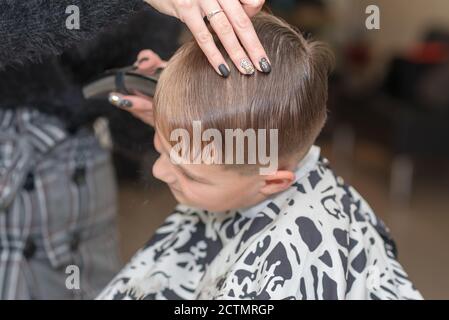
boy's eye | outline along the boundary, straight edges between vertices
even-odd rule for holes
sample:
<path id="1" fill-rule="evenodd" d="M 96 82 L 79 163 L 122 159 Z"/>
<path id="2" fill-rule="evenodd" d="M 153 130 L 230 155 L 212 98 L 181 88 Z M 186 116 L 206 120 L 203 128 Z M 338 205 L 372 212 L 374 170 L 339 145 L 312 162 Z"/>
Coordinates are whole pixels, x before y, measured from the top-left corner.
<path id="1" fill-rule="evenodd" d="M 200 177 L 195 177 L 191 175 L 185 170 L 183 168 L 179 166 L 175 166 L 176 168 L 184 178 L 188 180 L 196 183 L 209 185 L 210 183 L 206 180 L 204 180 Z"/>
<path id="2" fill-rule="evenodd" d="M 188 175 L 184 172 L 182 172 L 183 176 L 187 179 L 194 182 L 198 182 L 197 180 L 192 177 Z"/>
<path id="3" fill-rule="evenodd" d="M 178 168 L 181 173 L 183 176 L 185 178 L 190 181 L 200 183 L 200 181 L 199 181 L 185 172 L 185 171 Z"/>

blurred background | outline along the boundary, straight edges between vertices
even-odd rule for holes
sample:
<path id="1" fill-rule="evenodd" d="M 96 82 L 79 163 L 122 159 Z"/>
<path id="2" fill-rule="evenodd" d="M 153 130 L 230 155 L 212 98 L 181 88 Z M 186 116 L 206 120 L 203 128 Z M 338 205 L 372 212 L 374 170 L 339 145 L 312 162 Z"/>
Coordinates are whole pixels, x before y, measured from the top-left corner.
<path id="1" fill-rule="evenodd" d="M 426 299 L 449 299 L 449 232 L 449 5 L 449 0 L 273 0 L 268 2 L 274 12 L 296 26 L 308 36 L 328 42 L 332 47 L 337 58 L 337 67 L 330 82 L 329 121 L 318 142 L 324 156 L 330 159 L 334 169 L 359 191 L 391 229 L 399 250 L 399 260 Z M 151 178 L 151 165 L 157 156 L 151 146 L 151 133 L 144 132 L 144 140 L 149 134 L 148 143 L 133 149 L 115 150 L 115 161 L 120 184 L 120 208 L 119 223 L 122 257 L 125 262 L 150 236 L 176 204 L 165 185 Z M 380 8 L 380 30 L 368 30 L 365 24 L 367 18 L 366 7 L 374 4 Z M 181 33 L 177 42 L 181 43 L 185 33 Z"/>

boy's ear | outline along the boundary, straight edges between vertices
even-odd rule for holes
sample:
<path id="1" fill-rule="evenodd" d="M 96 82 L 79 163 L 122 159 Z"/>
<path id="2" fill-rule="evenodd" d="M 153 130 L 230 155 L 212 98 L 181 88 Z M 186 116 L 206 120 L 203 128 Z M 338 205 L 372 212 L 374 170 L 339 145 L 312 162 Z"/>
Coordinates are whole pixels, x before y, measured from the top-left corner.
<path id="1" fill-rule="evenodd" d="M 280 170 L 270 175 L 262 176 L 262 178 L 265 182 L 264 186 L 261 187 L 260 192 L 266 196 L 269 196 L 283 191 L 290 187 L 295 180 L 295 175 L 292 171 L 284 170 Z"/>

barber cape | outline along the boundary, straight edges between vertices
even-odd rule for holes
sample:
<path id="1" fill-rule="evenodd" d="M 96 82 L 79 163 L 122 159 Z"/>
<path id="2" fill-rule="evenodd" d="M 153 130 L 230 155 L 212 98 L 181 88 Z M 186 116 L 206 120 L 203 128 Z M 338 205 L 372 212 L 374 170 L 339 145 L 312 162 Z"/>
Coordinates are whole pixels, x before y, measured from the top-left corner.
<path id="1" fill-rule="evenodd" d="M 387 228 L 375 215 L 365 200 L 330 169 L 327 160 L 320 158 L 320 149 L 314 145 L 298 166 L 296 173 L 296 181 L 289 189 L 254 207 L 241 210 L 216 213 L 179 205 L 158 230 L 149 243 L 136 254 L 125 268 L 115 277 L 97 299 L 422 299 L 397 260 L 396 248 Z"/>

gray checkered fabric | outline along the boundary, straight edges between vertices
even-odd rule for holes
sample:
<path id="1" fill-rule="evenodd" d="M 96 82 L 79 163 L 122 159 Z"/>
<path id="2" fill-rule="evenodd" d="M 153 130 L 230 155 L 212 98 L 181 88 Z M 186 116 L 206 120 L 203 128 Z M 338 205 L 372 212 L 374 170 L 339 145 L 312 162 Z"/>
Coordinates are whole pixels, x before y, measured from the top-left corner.
<path id="1" fill-rule="evenodd" d="M 58 119 L 30 109 L 0 110 L 0 299 L 84 299 L 94 297 L 120 268 L 117 251 L 117 239 L 115 229 L 116 205 L 116 184 L 109 153 L 101 148 L 91 129 L 82 129 L 70 135 Z M 65 284 L 67 276 L 65 268 L 69 265 L 77 265 L 80 271 L 80 290 L 67 289 Z"/>

